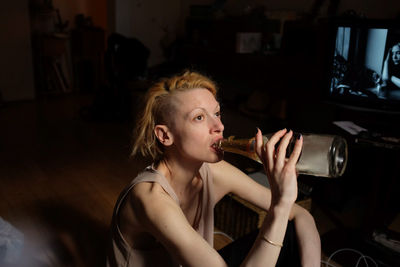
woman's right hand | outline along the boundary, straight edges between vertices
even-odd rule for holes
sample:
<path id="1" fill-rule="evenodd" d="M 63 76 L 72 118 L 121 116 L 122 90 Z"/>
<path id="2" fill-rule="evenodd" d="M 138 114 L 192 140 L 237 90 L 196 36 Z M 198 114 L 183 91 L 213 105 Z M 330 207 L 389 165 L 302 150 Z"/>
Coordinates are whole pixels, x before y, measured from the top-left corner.
<path id="1" fill-rule="evenodd" d="M 259 157 L 262 161 L 269 181 L 272 196 L 271 205 L 286 204 L 292 205 L 295 201 L 297 197 L 298 188 L 297 187 L 297 172 L 295 167 L 301 152 L 303 141 L 301 134 L 299 139 L 297 139 L 293 150 L 289 158 L 286 158 L 286 150 L 290 140 L 293 135 L 292 131 L 287 132 L 286 128 L 277 132 L 268 140 L 266 144 L 263 144 L 262 132 L 258 129 L 256 136 L 256 151 Z M 276 148 L 277 143 L 280 142 L 278 147 Z"/>

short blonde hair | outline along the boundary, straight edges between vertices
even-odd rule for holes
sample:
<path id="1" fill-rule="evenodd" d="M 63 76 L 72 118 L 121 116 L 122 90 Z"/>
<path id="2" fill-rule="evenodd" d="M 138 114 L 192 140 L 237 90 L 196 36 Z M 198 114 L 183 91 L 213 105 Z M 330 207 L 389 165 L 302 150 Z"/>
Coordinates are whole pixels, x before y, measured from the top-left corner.
<path id="1" fill-rule="evenodd" d="M 185 71 L 181 74 L 175 75 L 169 78 L 163 78 L 148 89 L 145 98 L 145 105 L 143 110 L 139 116 L 134 131 L 134 136 L 132 154 L 130 155 L 134 156 L 140 152 L 142 156 L 151 158 L 156 161 L 160 160 L 163 156 L 163 148 L 154 133 L 154 129 L 156 125 L 163 124 L 169 126 L 173 124 L 172 118 L 175 111 L 172 99 L 176 93 L 192 89 L 201 88 L 208 89 L 215 97 L 217 93 L 217 86 L 211 79 L 197 72 L 189 71 Z"/>

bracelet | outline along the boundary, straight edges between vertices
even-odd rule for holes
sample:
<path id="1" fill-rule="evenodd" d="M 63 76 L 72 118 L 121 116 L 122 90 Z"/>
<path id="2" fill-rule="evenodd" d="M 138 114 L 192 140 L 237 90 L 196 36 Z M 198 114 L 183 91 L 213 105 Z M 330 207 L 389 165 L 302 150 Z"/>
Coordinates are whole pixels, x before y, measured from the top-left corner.
<path id="1" fill-rule="evenodd" d="M 283 247 L 283 244 L 279 243 L 276 243 L 268 239 L 262 235 L 261 236 L 262 240 L 263 240 L 272 245 L 277 247 L 281 247 L 279 248 Z"/>

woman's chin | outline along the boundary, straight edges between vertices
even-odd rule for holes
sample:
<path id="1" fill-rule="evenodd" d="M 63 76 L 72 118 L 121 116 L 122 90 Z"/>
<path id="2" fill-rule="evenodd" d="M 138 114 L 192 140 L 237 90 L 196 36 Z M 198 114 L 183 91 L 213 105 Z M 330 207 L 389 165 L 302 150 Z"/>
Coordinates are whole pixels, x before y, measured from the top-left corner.
<path id="1" fill-rule="evenodd" d="M 223 160 L 224 156 L 224 153 L 222 152 L 218 152 L 220 153 L 216 153 L 215 156 L 216 157 L 212 157 L 214 158 L 210 160 L 210 163 L 215 163 L 220 161 Z"/>

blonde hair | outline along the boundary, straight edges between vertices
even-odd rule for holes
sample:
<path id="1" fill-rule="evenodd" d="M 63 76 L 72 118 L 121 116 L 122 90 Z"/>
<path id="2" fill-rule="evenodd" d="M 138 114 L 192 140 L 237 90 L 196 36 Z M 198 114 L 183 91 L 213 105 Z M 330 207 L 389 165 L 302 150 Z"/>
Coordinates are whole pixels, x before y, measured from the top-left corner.
<path id="1" fill-rule="evenodd" d="M 154 133 L 154 129 L 156 125 L 163 124 L 169 126 L 173 123 L 172 119 L 172 115 L 175 110 L 173 103 L 173 97 L 176 93 L 192 89 L 201 88 L 208 89 L 215 97 L 217 92 L 217 86 L 211 79 L 197 72 L 190 71 L 186 71 L 181 74 L 173 76 L 169 78 L 164 78 L 150 87 L 145 96 L 145 105 L 142 112 L 139 116 L 134 131 L 134 136 L 132 154 L 130 155 L 134 156 L 140 152 L 142 156 L 151 158 L 156 161 L 161 159 L 163 155 L 163 148 Z"/>

